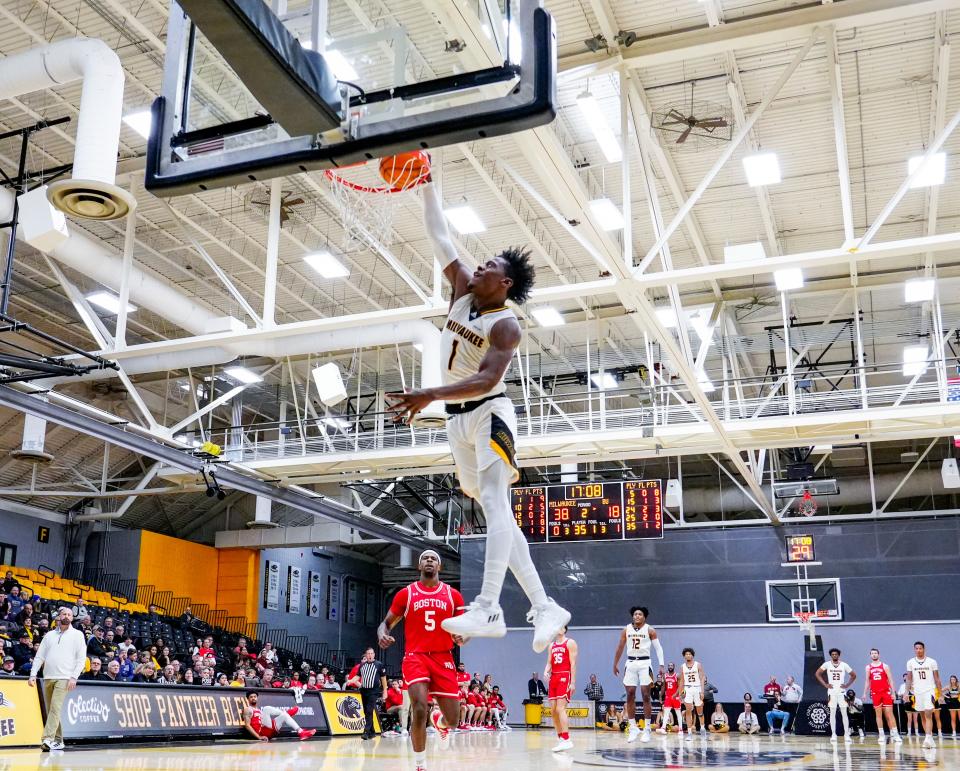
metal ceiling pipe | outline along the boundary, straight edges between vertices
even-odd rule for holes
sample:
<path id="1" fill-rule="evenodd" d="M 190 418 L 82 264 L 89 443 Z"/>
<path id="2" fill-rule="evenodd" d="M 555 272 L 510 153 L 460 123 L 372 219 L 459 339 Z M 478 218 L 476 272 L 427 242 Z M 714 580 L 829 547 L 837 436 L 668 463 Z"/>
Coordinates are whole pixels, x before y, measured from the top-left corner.
<path id="1" fill-rule="evenodd" d="M 716 486 L 700 487 L 683 487 L 684 514 L 686 518 L 699 514 L 730 513 L 755 510 L 756 506 L 736 487 L 726 485 L 719 491 Z M 872 503 L 869 478 L 839 478 L 839 495 L 814 496 L 822 510 L 829 506 L 855 505 Z M 921 469 L 914 472 L 897 495 L 898 499 L 944 493 L 943 483 L 939 469 Z M 884 472 L 875 476 L 875 484 L 878 507 L 891 494 L 903 478 L 906 469 L 902 472 Z M 767 501 L 771 500 L 769 484 L 764 484 L 763 488 Z M 778 508 L 782 509 L 787 503 L 787 499 L 778 500 Z"/>
<path id="2" fill-rule="evenodd" d="M 0 59 L 0 100 L 14 98 L 39 90 L 58 87 L 82 79 L 82 89 L 77 126 L 72 178 L 59 180 L 50 185 L 48 195 L 50 202 L 64 213 L 80 218 L 102 220 L 122 218 L 136 206 L 136 198 L 115 183 L 115 178 L 123 104 L 124 72 L 119 59 L 113 50 L 101 40 L 76 38 L 63 40 Z"/>
<path id="3" fill-rule="evenodd" d="M 218 315 L 183 295 L 165 283 L 134 266 L 130 268 L 129 283 L 129 297 L 130 301 L 163 317 L 195 335 L 203 335 Z M 49 252 L 49 256 L 66 266 L 118 292 L 122 273 L 122 258 L 105 244 L 76 232 L 71 227 L 69 237 Z M 0 222 L 8 222 L 12 217 L 15 195 L 9 188 L 0 188 Z M 23 229 L 17 228 L 17 238 L 23 240 Z"/>

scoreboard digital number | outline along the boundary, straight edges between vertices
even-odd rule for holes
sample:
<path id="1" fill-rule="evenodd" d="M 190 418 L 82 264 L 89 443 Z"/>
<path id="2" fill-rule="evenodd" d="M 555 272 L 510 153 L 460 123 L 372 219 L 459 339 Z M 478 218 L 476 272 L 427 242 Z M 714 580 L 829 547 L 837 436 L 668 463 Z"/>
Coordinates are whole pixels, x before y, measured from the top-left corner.
<path id="1" fill-rule="evenodd" d="M 534 543 L 663 538 L 662 488 L 660 480 L 638 480 L 623 482 L 578 483 L 535 487 L 517 487 L 512 489 L 512 505 L 516 521 L 529 543 Z"/>
<path id="2" fill-rule="evenodd" d="M 808 563 L 816 561 L 815 554 L 814 540 L 812 535 L 787 535 L 785 538 L 787 562 L 800 564 L 804 563 Z"/>

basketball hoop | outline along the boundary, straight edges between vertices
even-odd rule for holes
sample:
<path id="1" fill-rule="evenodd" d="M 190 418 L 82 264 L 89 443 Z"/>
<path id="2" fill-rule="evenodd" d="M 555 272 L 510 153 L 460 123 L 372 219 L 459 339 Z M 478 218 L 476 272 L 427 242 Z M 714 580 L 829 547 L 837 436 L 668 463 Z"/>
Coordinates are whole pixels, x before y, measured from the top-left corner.
<path id="1" fill-rule="evenodd" d="M 798 505 L 797 509 L 800 514 L 806 517 L 810 517 L 814 515 L 818 509 L 818 505 L 811 495 L 810 491 L 804 491 L 802 499 Z"/>
<path id="2" fill-rule="evenodd" d="M 816 638 L 814 626 L 814 619 L 818 617 L 818 612 L 798 611 L 794 613 L 794 617 L 798 623 L 807 633 L 809 637 L 810 649 L 814 651 L 816 643 Z"/>
<path id="3" fill-rule="evenodd" d="M 405 194 L 417 187 L 430 181 L 430 159 L 426 153 L 414 151 L 369 162 L 346 166 L 336 170 L 326 169 L 324 175 L 331 184 L 331 189 L 341 216 L 345 248 L 359 244 L 366 245 L 372 240 L 384 245 L 391 244 L 394 214 Z"/>

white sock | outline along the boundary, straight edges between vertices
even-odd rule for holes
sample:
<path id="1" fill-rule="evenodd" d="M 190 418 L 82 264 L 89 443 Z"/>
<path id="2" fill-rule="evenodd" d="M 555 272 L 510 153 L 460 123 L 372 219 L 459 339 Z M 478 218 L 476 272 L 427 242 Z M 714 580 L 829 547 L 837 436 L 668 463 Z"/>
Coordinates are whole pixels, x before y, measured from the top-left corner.
<path id="1" fill-rule="evenodd" d="M 510 557 L 509 566 L 514 576 L 533 606 L 546 604 L 548 600 L 544 587 L 530 556 L 529 546 L 525 537 L 518 527 L 514 525 L 512 535 L 513 542 Z"/>
<path id="2" fill-rule="evenodd" d="M 497 461 L 485 469 L 480 470 L 478 475 L 480 494 L 479 501 L 483 510 L 487 525 L 487 530 L 484 572 L 481 591 L 477 599 L 483 605 L 487 607 L 499 605 L 499 600 L 503 584 L 514 546 L 513 531 L 520 532 L 510 508 L 510 471 L 505 463 Z"/>
<path id="3" fill-rule="evenodd" d="M 415 766 L 420 767 L 426 767 L 426 751 L 422 752 L 414 752 L 414 758 Z"/>
<path id="4" fill-rule="evenodd" d="M 628 727 L 631 729 L 636 729 L 637 727 L 635 718 L 633 719 L 629 719 L 628 722 Z"/>

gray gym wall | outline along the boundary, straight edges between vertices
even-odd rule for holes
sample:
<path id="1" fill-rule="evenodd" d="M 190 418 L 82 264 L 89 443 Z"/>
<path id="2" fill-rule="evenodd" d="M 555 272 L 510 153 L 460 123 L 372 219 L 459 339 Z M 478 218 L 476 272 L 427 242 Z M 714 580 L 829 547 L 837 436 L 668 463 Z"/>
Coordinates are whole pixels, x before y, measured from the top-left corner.
<path id="1" fill-rule="evenodd" d="M 784 534 L 813 533 L 821 566 L 810 568 L 810 577 L 840 577 L 845 624 L 822 622 L 816 628 L 826 646 L 850 650 L 849 661 L 859 669 L 865 664 L 870 647 L 878 646 L 898 677 L 916 639 L 924 639 L 945 676 L 960 670 L 960 652 L 955 649 L 960 630 L 960 517 L 938 519 L 898 520 L 827 525 L 808 522 L 777 528 L 768 526 L 715 529 L 667 530 L 663 540 L 649 541 L 533 545 L 530 550 L 549 594 L 573 613 L 571 634 L 580 639 L 581 659 L 578 692 L 582 690 L 591 671 L 597 673 L 610 699 L 624 693 L 610 669 L 619 629 L 629 621 L 629 606 L 648 605 L 651 624 L 662 631 L 667 659 L 679 662 L 682 647 L 693 646 L 724 701 L 760 689 L 770 674 L 802 676 L 803 637 L 797 625 L 766 625 L 764 580 L 791 577 L 795 571 L 781 568 Z M 513 577 L 508 575 L 501 601 L 510 631 L 504 640 L 473 640 L 461 653 L 470 671 L 491 672 L 518 708 L 532 670 L 542 671 L 546 657 L 532 653 L 524 616 L 530 606 Z M 466 539 L 461 547 L 462 592 L 468 601 L 478 593 L 483 571 L 484 539 Z"/>
<path id="2" fill-rule="evenodd" d="M 64 555 L 64 536 L 65 526 L 57 522 L 3 510 L 0 503 L 0 543 L 10 544 L 17 547 L 16 561 L 19 567 L 37 569 L 42 563 L 60 573 L 63 567 Z M 49 543 L 38 542 L 38 530 L 41 526 L 49 528 Z"/>

